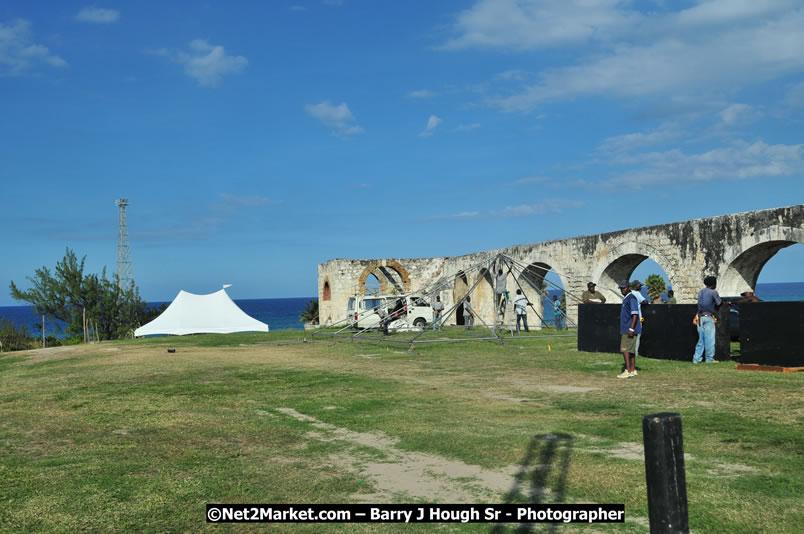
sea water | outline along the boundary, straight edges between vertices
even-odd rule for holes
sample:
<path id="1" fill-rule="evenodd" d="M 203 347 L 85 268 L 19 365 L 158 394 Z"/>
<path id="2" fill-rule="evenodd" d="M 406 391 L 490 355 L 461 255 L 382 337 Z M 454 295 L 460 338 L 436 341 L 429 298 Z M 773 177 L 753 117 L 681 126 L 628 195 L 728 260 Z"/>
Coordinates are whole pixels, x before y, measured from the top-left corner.
<path id="1" fill-rule="evenodd" d="M 288 298 L 238 299 L 233 300 L 245 313 L 258 320 L 268 324 L 271 331 L 287 329 L 303 329 L 303 323 L 299 321 L 299 317 L 312 297 Z M 804 300 L 804 281 L 795 283 L 758 283 L 754 294 L 761 299 L 767 301 L 795 301 Z M 0 317 L 9 321 L 18 327 L 25 326 L 29 336 L 38 336 L 41 332 L 41 316 L 34 314 L 32 306 L 0 306 Z M 543 319 L 546 324 L 554 325 L 554 317 L 552 301 L 553 295 L 561 296 L 562 290 L 550 289 L 543 300 Z M 48 318 L 45 322 L 47 335 L 62 337 L 65 324 Z M 157 307 L 170 302 L 148 302 L 148 306 Z M 529 323 L 533 325 L 538 318 L 529 317 Z M 575 299 L 568 299 L 568 305 L 572 305 Z"/>
<path id="2" fill-rule="evenodd" d="M 269 325 L 271 331 L 287 329 L 303 329 L 303 323 L 299 321 L 299 317 L 312 297 L 290 298 L 236 299 L 233 300 L 245 313 L 254 318 Z M 10 321 L 17 327 L 25 326 L 29 336 L 35 337 L 41 335 L 41 326 L 42 316 L 34 313 L 32 306 L 8 306 L 0 308 L 0 318 Z M 63 337 L 66 324 L 49 318 L 45 319 L 46 334 L 58 337 Z M 148 302 L 148 307 L 157 307 L 171 302 Z"/>

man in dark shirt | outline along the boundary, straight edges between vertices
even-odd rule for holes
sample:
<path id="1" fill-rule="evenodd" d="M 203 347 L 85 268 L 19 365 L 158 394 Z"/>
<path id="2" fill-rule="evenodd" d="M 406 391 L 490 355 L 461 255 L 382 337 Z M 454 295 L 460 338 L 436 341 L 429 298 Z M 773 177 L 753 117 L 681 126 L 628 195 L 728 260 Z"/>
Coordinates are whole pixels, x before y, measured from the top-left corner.
<path id="1" fill-rule="evenodd" d="M 601 293 L 596 291 L 596 284 L 592 282 L 588 282 L 587 287 L 588 289 L 582 293 L 582 303 L 597 303 L 606 304 L 606 298 Z"/>
<path id="2" fill-rule="evenodd" d="M 715 290 L 717 282 L 716 278 L 712 276 L 708 276 L 703 280 L 706 287 L 698 292 L 697 327 L 699 337 L 693 357 L 693 363 L 697 364 L 701 362 L 705 352 L 706 363 L 715 363 L 715 335 L 716 331 L 715 320 L 715 316 L 717 309 L 721 306 L 722 302 L 717 291 Z"/>

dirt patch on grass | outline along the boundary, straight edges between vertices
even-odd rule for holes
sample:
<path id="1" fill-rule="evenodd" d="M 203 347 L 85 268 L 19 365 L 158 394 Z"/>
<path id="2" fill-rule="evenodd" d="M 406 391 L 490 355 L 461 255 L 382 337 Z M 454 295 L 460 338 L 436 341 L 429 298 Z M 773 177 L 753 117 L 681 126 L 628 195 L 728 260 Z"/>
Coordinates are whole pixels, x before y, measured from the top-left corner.
<path id="1" fill-rule="evenodd" d="M 484 397 L 496 400 L 502 400 L 516 403 L 527 402 L 531 399 L 515 397 L 497 393 L 485 393 Z"/>
<path id="2" fill-rule="evenodd" d="M 370 482 L 376 492 L 371 494 L 362 493 L 351 496 L 361 502 L 390 502 L 395 497 L 421 499 L 433 502 L 468 503 L 479 500 L 494 500 L 514 486 L 517 466 L 494 470 L 425 453 L 405 451 L 397 447 L 398 441 L 381 432 L 355 432 L 323 422 L 290 408 L 276 408 L 278 412 L 307 423 L 319 430 L 306 433 L 309 438 L 321 441 L 339 441 L 345 445 L 345 451 L 330 456 L 329 460 L 337 466 L 359 474 Z M 378 460 L 360 451 L 359 447 L 369 447 L 384 459 Z"/>
<path id="3" fill-rule="evenodd" d="M 549 392 L 566 393 L 584 393 L 588 392 L 601 390 L 603 388 L 593 387 L 582 387 L 578 386 L 558 385 L 547 385 L 535 387 L 536 390 Z"/>
<path id="4" fill-rule="evenodd" d="M 509 382 L 520 390 L 529 391 L 536 391 L 552 393 L 585 393 L 593 391 L 599 391 L 604 389 L 596 386 L 559 384 L 545 383 L 548 380 L 536 382 L 520 379 L 514 379 Z"/>
<path id="5" fill-rule="evenodd" d="M 24 356 L 31 356 L 22 363 L 27 365 L 48 361 L 68 358 L 76 354 L 81 346 L 77 345 L 71 346 L 63 346 L 34 349 L 19 352 L 18 354 Z"/>

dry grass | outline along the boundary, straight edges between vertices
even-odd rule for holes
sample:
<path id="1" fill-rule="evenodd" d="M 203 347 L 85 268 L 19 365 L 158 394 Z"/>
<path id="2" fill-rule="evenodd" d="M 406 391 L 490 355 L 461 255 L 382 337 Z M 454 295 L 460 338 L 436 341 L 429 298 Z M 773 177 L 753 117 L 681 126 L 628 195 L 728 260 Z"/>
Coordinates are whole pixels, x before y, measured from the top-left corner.
<path id="1" fill-rule="evenodd" d="M 210 502 L 309 503 L 372 502 L 591 502 L 626 503 L 627 524 L 569 528 L 561 531 L 646 532 L 647 509 L 641 446 L 641 416 L 660 411 L 679 411 L 683 418 L 691 526 L 699 532 L 797 532 L 801 522 L 802 374 L 740 373 L 727 364 L 704 366 L 640 359 L 637 379 L 616 380 L 622 360 L 615 355 L 577 353 L 572 338 L 507 340 L 506 347 L 486 342 L 417 347 L 415 354 L 380 344 L 251 344 L 265 339 L 291 343 L 280 336 L 199 337 L 40 350 L 0 357 L 0 476 L 8 490 L 0 500 L 0 530 L 54 531 L 103 530 L 196 531 L 211 527 L 204 522 L 203 505 Z M 432 532 L 434 525 L 353 525 L 327 525 L 327 532 Z M 322 525 L 231 525 L 238 531 L 319 532 Z M 437 525 L 439 531 L 488 532 L 493 525 Z M 526 531 L 547 531 L 549 526 L 534 526 Z"/>

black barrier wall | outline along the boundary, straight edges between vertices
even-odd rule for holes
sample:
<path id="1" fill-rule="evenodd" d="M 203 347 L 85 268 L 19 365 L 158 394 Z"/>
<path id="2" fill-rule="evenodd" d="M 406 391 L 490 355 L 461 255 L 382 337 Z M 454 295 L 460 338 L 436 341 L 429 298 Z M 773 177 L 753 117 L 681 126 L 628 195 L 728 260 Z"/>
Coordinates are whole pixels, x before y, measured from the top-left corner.
<path id="1" fill-rule="evenodd" d="M 697 304 L 643 304 L 642 311 L 644 319 L 639 351 L 640 356 L 661 359 L 691 361 L 698 338 L 697 327 L 691 322 L 697 310 Z M 619 353 L 620 345 L 619 321 L 621 304 L 580 304 L 579 311 L 578 351 Z M 715 359 L 719 361 L 730 360 L 729 319 L 728 307 L 723 304 L 718 315 Z"/>
<path id="2" fill-rule="evenodd" d="M 804 302 L 758 302 L 739 305 L 740 323 L 739 327 L 741 347 L 740 363 L 748 363 L 796 367 L 804 367 L 804 345 L 801 340 L 801 336 L 804 331 Z"/>

